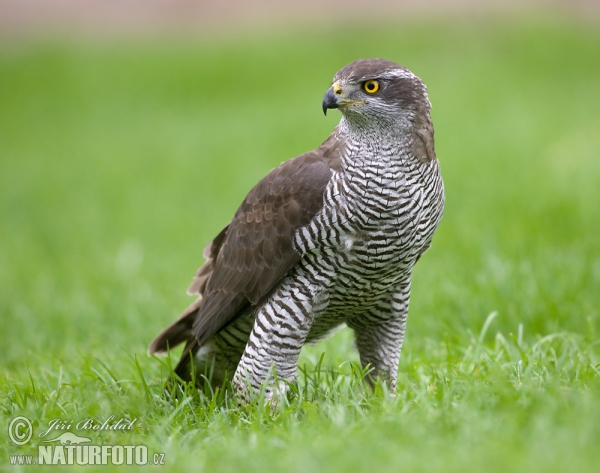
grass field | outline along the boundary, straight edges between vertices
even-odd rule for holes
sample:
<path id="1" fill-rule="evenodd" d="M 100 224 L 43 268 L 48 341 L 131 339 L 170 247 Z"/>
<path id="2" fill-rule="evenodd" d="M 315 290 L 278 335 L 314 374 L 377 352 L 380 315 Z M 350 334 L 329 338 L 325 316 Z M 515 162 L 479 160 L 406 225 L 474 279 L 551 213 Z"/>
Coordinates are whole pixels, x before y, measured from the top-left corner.
<path id="1" fill-rule="evenodd" d="M 147 445 L 149 452 L 164 452 L 165 471 L 384 471 L 593 472 L 600 463 L 600 32 L 597 24 L 551 18 L 505 20 L 391 23 L 386 28 L 357 24 L 327 31 L 305 29 L 203 39 L 5 43 L 0 49 L 0 381 L 0 466 L 15 472 L 8 455 L 35 454 L 50 421 L 119 418 L 138 419 L 129 431 L 75 431 L 99 445 Z M 414 70 L 429 86 L 436 140 L 447 192 L 447 208 L 432 248 L 416 267 L 407 336 L 400 365 L 398 397 L 365 391 L 348 330 L 303 352 L 298 396 L 274 413 L 265 408 L 235 409 L 226 400 L 192 396 L 171 402 L 160 395 L 168 373 L 165 361 L 145 356 L 149 340 L 191 302 L 184 292 L 202 258 L 203 246 L 225 225 L 250 187 L 280 162 L 317 146 L 337 123 L 338 114 L 321 115 L 321 99 L 337 69 L 356 58 L 370 56 L 390 58 Z M 12 418 L 21 415 L 33 421 L 34 438 L 22 448 L 11 443 L 6 432 Z"/>

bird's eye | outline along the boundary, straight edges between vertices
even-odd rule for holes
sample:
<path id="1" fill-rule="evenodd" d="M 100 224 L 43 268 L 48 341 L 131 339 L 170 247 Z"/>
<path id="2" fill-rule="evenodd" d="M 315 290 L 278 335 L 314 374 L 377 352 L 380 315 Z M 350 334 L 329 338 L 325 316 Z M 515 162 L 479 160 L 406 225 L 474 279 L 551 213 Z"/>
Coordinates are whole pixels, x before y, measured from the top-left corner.
<path id="1" fill-rule="evenodd" d="M 374 80 L 368 80 L 363 84 L 363 88 L 367 93 L 372 94 L 376 93 L 379 90 L 380 86 L 378 81 Z"/>

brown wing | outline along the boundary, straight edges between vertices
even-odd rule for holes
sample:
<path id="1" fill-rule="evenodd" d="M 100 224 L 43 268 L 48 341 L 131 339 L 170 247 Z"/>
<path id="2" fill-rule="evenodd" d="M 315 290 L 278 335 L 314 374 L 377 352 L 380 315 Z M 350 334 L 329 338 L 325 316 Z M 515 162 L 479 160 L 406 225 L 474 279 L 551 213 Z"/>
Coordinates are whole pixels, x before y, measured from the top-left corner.
<path id="1" fill-rule="evenodd" d="M 251 190 L 229 224 L 207 247 L 204 252 L 207 262 L 199 270 L 188 292 L 199 294 L 200 298 L 186 310 L 179 320 L 160 334 L 150 346 L 150 353 L 163 351 L 184 341 L 189 340 L 181 361 L 194 349 L 203 343 L 247 308 L 256 305 L 278 285 L 289 270 L 300 260 L 301 256 L 293 247 L 294 231 L 308 223 L 322 207 L 324 191 L 333 170 L 339 169 L 339 157 L 342 145 L 334 133 L 321 147 L 284 163 L 272 171 Z"/>

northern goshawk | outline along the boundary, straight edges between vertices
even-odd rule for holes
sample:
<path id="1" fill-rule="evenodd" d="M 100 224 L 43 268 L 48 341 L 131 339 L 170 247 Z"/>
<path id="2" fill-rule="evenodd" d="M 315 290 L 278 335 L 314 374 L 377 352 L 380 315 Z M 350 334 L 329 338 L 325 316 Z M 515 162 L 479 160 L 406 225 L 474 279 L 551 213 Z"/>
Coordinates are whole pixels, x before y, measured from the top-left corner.
<path id="1" fill-rule="evenodd" d="M 160 333 L 148 348 L 151 353 L 163 352 L 185 341 L 186 345 L 175 373 L 188 381 L 194 368 L 199 375 L 210 372 L 212 385 L 220 385 L 227 374 L 233 377 L 233 386 L 247 400 L 250 387 L 258 391 L 273 367 L 279 380 L 294 381 L 300 352 L 305 343 L 319 340 L 344 323 L 353 330 L 362 366 L 372 366 L 371 379 L 382 378 L 394 393 L 401 348 L 405 332 L 413 266 L 430 245 L 444 208 L 444 188 L 434 149 L 434 136 L 427 90 L 422 81 L 409 70 L 393 62 L 380 59 L 360 59 L 339 70 L 323 100 L 323 110 L 340 109 L 342 120 L 319 148 L 289 160 L 273 170 L 251 190 L 229 223 L 204 250 L 205 263 L 199 270 L 188 292 L 199 297 L 176 322 Z"/>

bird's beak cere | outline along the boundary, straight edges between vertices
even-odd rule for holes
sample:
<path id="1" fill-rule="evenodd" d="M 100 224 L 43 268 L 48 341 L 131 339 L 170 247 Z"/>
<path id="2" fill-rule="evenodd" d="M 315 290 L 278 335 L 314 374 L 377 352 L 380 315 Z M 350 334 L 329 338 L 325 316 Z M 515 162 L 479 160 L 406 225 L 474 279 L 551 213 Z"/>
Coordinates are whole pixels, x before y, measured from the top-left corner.
<path id="1" fill-rule="evenodd" d="M 364 104 L 364 101 L 354 100 L 348 99 L 344 90 L 343 90 L 339 81 L 336 81 L 327 91 L 323 99 L 322 105 L 324 114 L 327 115 L 327 109 L 335 109 L 350 104 Z"/>

